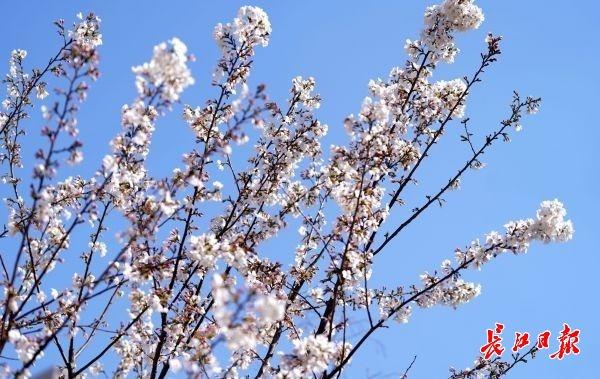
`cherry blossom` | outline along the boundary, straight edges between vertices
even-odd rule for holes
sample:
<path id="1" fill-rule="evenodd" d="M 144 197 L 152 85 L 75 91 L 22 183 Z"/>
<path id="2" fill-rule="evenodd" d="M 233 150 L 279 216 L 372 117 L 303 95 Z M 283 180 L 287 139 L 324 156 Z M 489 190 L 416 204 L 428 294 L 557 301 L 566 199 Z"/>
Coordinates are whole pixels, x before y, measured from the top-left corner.
<path id="1" fill-rule="evenodd" d="M 40 367 L 52 366 L 60 377 L 110 376 L 163 378 L 176 373 L 193 377 L 221 377 L 334 378 L 350 366 L 352 359 L 371 336 L 395 321 L 403 325 L 435 305 L 456 309 L 482 295 L 482 286 L 466 279 L 500 256 L 524 254 L 542 244 L 568 242 L 575 231 L 560 200 L 543 201 L 533 217 L 507 222 L 502 231 L 493 231 L 454 251 L 455 263 L 445 259 L 439 268 L 412 276 L 413 284 L 390 283 L 376 286 L 378 256 L 392 249 L 403 260 L 396 238 L 425 212 L 456 197 L 472 169 L 484 169 L 483 154 L 521 129 L 526 116 L 537 113 L 542 100 L 514 92 L 507 117 L 484 136 L 471 131 L 467 103 L 473 88 L 500 56 L 500 36 L 488 35 L 474 73 L 458 78 L 438 79 L 437 66 L 455 61 L 459 33 L 478 28 L 484 20 L 483 11 L 471 0 L 446 0 L 425 10 L 424 26 L 417 39 L 404 43 L 408 57 L 383 78 L 368 81 L 364 99 L 338 125 L 327 126 L 317 114 L 322 102 L 317 79 L 309 76 L 290 77 L 288 97 L 280 102 L 270 99 L 266 85 L 249 86 L 253 66 L 261 63 L 261 48 L 267 47 L 273 30 L 265 10 L 252 6 L 242 6 L 231 22 L 216 25 L 213 36 L 219 53 L 205 101 L 186 97 L 186 90 L 196 83 L 190 67 L 195 58 L 177 37 L 156 45 L 148 61 L 132 68 L 136 92 L 120 111 L 120 124 L 94 174 L 63 174 L 63 164 L 77 165 L 83 158 L 78 111 L 99 76 L 99 51 L 103 43 L 99 17 L 79 14 L 70 31 L 62 20 L 55 22 L 62 43 L 48 65 L 28 71 L 28 52 L 16 48 L 8 57 L 7 92 L 0 111 L 2 180 L 6 217 L 0 238 L 10 241 L 2 251 L 0 309 L 0 377 L 32 377 Z M 457 126 L 468 157 L 430 194 L 416 186 L 438 145 L 453 135 L 447 129 Z M 148 161 L 155 130 L 164 127 L 185 127 L 194 143 L 167 176 L 157 176 Z M 22 158 L 21 142 L 31 128 L 30 108 L 40 105 L 43 142 L 31 160 Z M 471 378 L 480 375 L 503 375 L 515 364 L 477 359 L 472 369 L 450 370 L 454 378 Z M 345 129 L 345 135 L 332 145 L 322 146 L 329 128 Z M 162 125 L 169 111 L 180 116 L 171 126 Z"/>

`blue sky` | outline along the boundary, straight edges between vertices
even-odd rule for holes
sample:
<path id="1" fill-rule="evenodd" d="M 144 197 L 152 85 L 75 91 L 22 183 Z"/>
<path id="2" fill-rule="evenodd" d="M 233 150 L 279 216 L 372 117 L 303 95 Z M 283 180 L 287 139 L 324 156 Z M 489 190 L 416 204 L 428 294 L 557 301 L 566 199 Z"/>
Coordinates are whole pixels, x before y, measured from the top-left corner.
<path id="1" fill-rule="evenodd" d="M 473 73 L 488 30 L 504 36 L 502 56 L 471 94 L 467 109 L 476 138 L 483 138 L 507 113 L 512 90 L 544 98 L 540 114 L 524 120 L 524 129 L 508 144 L 497 144 L 484 158 L 486 169 L 467 173 L 460 191 L 448 194 L 445 208 L 430 210 L 391 245 L 374 266 L 374 282 L 391 286 L 416 283 L 420 272 L 434 269 L 457 248 L 512 219 L 532 216 L 541 200 L 558 198 L 564 202 L 575 225 L 575 238 L 566 245 L 534 245 L 526 256 L 503 256 L 479 272 L 468 272 L 465 278 L 482 283 L 482 296 L 458 310 L 439 308 L 415 311 L 408 325 L 396 325 L 376 333 L 345 375 L 349 378 L 376 378 L 397 377 L 417 354 L 418 358 L 411 372 L 414 378 L 448 377 L 448 366 L 463 367 L 471 364 L 485 338 L 485 329 L 497 322 L 505 323 L 504 339 L 510 345 L 515 331 L 553 331 L 552 348 L 558 347 L 555 339 L 564 321 L 581 330 L 581 355 L 559 361 L 549 360 L 546 353 L 514 370 L 510 378 L 591 377 L 600 370 L 600 331 L 597 299 L 598 237 L 598 142 L 600 134 L 595 113 L 600 102 L 600 74 L 597 68 L 600 3 L 592 1 L 565 2 L 536 0 L 528 1 L 478 1 L 487 18 L 481 28 L 457 39 L 462 52 L 453 66 L 440 66 L 435 79 L 450 79 Z M 57 46 L 51 21 L 59 17 L 72 20 L 77 12 L 92 10 L 103 18 L 102 77 L 93 87 L 79 117 L 86 161 L 80 169 L 90 175 L 108 149 L 108 140 L 119 131 L 119 108 L 136 96 L 130 66 L 149 60 L 153 45 L 177 35 L 198 58 L 191 66 L 197 84 L 183 95 L 183 101 L 198 106 L 214 93 L 208 84 L 218 54 L 211 34 L 215 23 L 231 21 L 240 5 L 255 4 L 267 10 L 274 30 L 269 47 L 258 51 L 250 84 L 266 83 L 272 99 L 284 101 L 294 75 L 314 76 L 323 101 L 317 115 L 331 127 L 324 145 L 346 142 L 342 122 L 346 114 L 358 112 L 369 78 L 385 77 L 392 67 L 404 63 L 404 39 L 416 38 L 422 23 L 422 12 L 431 1 L 327 2 L 310 0 L 301 2 L 177 1 L 115 2 L 47 2 L 19 1 L 4 6 L 0 32 L 0 52 L 7 59 L 13 47 L 29 50 L 28 61 L 41 66 Z M 446 181 L 463 162 L 467 148 L 458 142 L 458 124 L 421 171 L 422 184 L 410 190 L 407 199 L 416 204 Z M 155 136 L 150 162 L 156 174 L 166 173 L 180 162 L 181 153 L 190 148 L 190 132 L 178 116 L 163 120 Z M 409 206 L 390 217 L 389 226 L 406 216 Z"/>

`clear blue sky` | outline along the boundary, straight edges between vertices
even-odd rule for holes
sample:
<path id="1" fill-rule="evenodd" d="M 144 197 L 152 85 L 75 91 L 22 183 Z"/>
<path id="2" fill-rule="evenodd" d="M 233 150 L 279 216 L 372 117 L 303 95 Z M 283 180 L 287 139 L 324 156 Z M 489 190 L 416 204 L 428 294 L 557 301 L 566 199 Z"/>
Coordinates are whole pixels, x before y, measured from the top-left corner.
<path id="1" fill-rule="evenodd" d="M 563 321 L 581 330 L 581 355 L 554 362 L 543 353 L 534 361 L 515 369 L 511 378 L 593 378 L 600 370 L 600 337 L 597 270 L 600 265 L 597 245 L 599 204 L 598 142 L 600 135 L 596 114 L 600 102 L 599 45 L 600 4 L 592 0 L 567 2 L 535 0 L 529 1 L 480 1 L 487 19 L 479 30 L 458 38 L 462 53 L 454 65 L 441 67 L 436 78 L 450 79 L 474 72 L 488 30 L 503 35 L 503 54 L 472 93 L 467 109 L 474 132 L 481 138 L 507 114 L 512 89 L 545 99 L 539 115 L 525 119 L 523 132 L 513 135 L 513 143 L 499 144 L 483 158 L 488 165 L 483 171 L 471 172 L 464 178 L 461 191 L 450 194 L 443 209 L 434 209 L 409 228 L 380 258 L 374 269 L 375 282 L 395 285 L 416 283 L 420 272 L 435 269 L 444 258 L 451 258 L 455 249 L 514 218 L 531 217 L 541 200 L 558 198 L 564 202 L 576 227 L 575 239 L 568 244 L 548 246 L 534 245 L 526 256 L 503 256 L 479 272 L 469 272 L 465 278 L 482 283 L 482 296 L 456 311 L 442 308 L 415 311 L 410 323 L 379 331 L 350 367 L 346 378 L 374 378 L 397 377 L 417 354 L 417 360 L 411 372 L 414 378 L 448 377 L 448 366 L 464 367 L 471 364 L 484 340 L 484 331 L 498 321 L 506 325 L 504 336 L 510 345 L 515 330 L 536 333 L 547 328 L 553 332 L 552 348 Z M 273 99 L 285 100 L 291 78 L 297 75 L 314 76 L 323 100 L 318 116 L 331 127 L 324 146 L 345 140 L 342 122 L 347 113 L 357 113 L 369 79 L 386 76 L 390 68 L 404 62 L 403 40 L 416 37 L 422 23 L 423 9 L 433 1 L 312 1 L 243 2 L 235 1 L 58 2 L 18 1 L 3 4 L 1 28 L 0 53 L 6 60 L 13 47 L 29 50 L 28 61 L 42 65 L 57 46 L 51 21 L 60 17 L 71 20 L 78 11 L 93 10 L 103 18 L 102 77 L 93 87 L 79 117 L 86 161 L 81 169 L 90 174 L 108 149 L 107 142 L 119 129 L 119 108 L 136 96 L 130 66 L 148 60 L 153 45 L 177 35 L 198 58 L 191 67 L 197 83 L 183 95 L 183 102 L 198 105 L 214 92 L 208 85 L 218 52 L 211 37 L 214 24 L 231 20 L 240 5 L 251 4 L 265 8 L 274 29 L 269 47 L 258 51 L 250 83 L 266 83 Z M 455 131 L 446 136 L 446 146 L 438 146 L 422 173 L 423 185 L 411 190 L 410 200 L 421 201 L 425 190 L 438 188 L 461 164 L 466 152 Z M 189 147 L 189 132 L 179 116 L 163 120 L 156 134 L 150 160 L 155 173 L 165 173 L 180 162 L 181 153 Z M 401 219 L 408 207 L 389 221 Z"/>

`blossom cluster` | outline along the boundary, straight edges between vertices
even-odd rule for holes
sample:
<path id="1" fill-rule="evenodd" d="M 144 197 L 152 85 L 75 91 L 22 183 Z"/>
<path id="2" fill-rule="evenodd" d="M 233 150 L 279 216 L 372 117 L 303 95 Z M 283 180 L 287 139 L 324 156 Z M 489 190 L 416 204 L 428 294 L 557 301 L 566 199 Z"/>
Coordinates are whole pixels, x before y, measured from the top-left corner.
<path id="1" fill-rule="evenodd" d="M 259 46 L 267 47 L 271 32 L 271 25 L 267 15 L 263 10 L 257 7 L 247 6 L 243 6 L 239 10 L 236 18 L 231 23 L 223 24 L 219 23 L 215 28 L 214 33 L 214 37 L 221 51 L 222 55 L 214 74 L 214 81 L 223 85 L 229 91 L 234 91 L 235 86 L 245 81 L 249 75 L 250 69 L 250 59 L 254 54 L 254 47 Z M 222 83 L 220 82 L 227 77 L 226 81 Z"/>
<path id="2" fill-rule="evenodd" d="M 351 346 L 347 343 L 344 347 L 341 343 L 334 343 L 330 341 L 323 335 L 310 335 L 304 338 L 292 341 L 294 347 L 291 354 L 283 358 L 282 365 L 282 370 L 277 376 L 281 378 L 291 378 L 296 379 L 305 378 L 319 372 L 326 370 L 331 362 L 339 359 L 344 350 L 349 351 Z"/>
<path id="3" fill-rule="evenodd" d="M 69 33 L 74 40 L 76 45 L 80 48 L 87 50 L 96 48 L 102 44 L 102 35 L 100 32 L 100 25 L 101 21 L 99 17 L 91 13 L 84 17 L 81 12 L 77 16 L 80 21 L 75 26 L 74 30 Z"/>
<path id="4" fill-rule="evenodd" d="M 566 212 L 562 203 L 557 200 L 542 202 L 536 214 L 536 218 L 509 222 L 505 226 L 506 230 L 504 234 L 493 232 L 488 233 L 484 245 L 475 239 L 466 250 L 456 249 L 455 256 L 458 265 L 453 268 L 451 260 L 443 260 L 440 271 L 433 274 L 426 272 L 420 276 L 422 286 L 414 286 L 408 291 L 399 290 L 386 292 L 370 293 L 368 298 L 377 300 L 382 317 L 391 317 L 402 323 L 406 323 L 412 312 L 412 302 L 425 309 L 437 305 L 447 305 L 455 308 L 470 301 L 481 294 L 481 285 L 463 280 L 460 275 L 461 271 L 469 267 L 480 270 L 483 264 L 503 253 L 509 251 L 517 254 L 526 252 L 531 242 L 538 241 L 544 243 L 569 241 L 573 235 L 573 228 L 571 220 L 565 220 Z M 364 301 L 356 302 L 364 307 Z"/>
<path id="5" fill-rule="evenodd" d="M 442 60 L 448 62 L 453 62 L 455 57 L 459 50 L 456 46 L 454 35 L 455 31 L 466 31 L 478 28 L 484 20 L 484 16 L 481 8 L 474 4 L 474 0 L 445 0 L 441 4 L 432 6 L 427 8 L 425 14 L 425 26 L 421 34 L 421 39 L 416 41 L 407 41 L 406 48 L 408 53 L 416 57 L 424 46 L 432 52 L 432 61 Z"/>
<path id="6" fill-rule="evenodd" d="M 565 242 L 572 238 L 574 230 L 571 220 L 565 220 L 566 211 L 562 203 L 556 200 L 546 201 L 541 203 L 535 218 L 513 221 L 509 222 L 505 226 L 506 231 L 503 235 L 493 231 L 487 235 L 484 244 L 474 240 L 469 248 L 464 251 L 460 249 L 456 251 L 456 258 L 459 263 L 466 262 L 472 262 L 470 266 L 480 269 L 482 265 L 488 262 L 502 252 L 511 251 L 516 254 L 527 252 L 531 241 L 539 241 L 543 243 L 558 242 Z"/>
<path id="7" fill-rule="evenodd" d="M 136 75 L 136 85 L 139 95 L 150 98 L 157 89 L 160 88 L 160 97 L 166 102 L 171 103 L 179 100 L 179 97 L 186 87 L 194 84 L 194 80 L 187 65 L 188 62 L 193 60 L 193 56 L 188 55 L 187 51 L 187 47 L 179 38 L 174 38 L 167 42 L 164 42 L 154 47 L 154 53 L 151 61 L 131 68 Z"/>

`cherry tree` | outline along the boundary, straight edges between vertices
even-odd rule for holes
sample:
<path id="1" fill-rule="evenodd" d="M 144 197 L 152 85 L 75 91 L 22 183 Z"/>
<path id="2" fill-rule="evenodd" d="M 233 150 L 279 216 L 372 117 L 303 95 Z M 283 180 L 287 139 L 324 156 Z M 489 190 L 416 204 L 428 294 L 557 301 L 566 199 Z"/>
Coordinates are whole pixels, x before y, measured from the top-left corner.
<path id="1" fill-rule="evenodd" d="M 506 118 L 481 140 L 470 132 L 466 106 L 469 94 L 499 57 L 501 37 L 488 34 L 474 73 L 458 79 L 429 81 L 438 66 L 452 63 L 459 52 L 456 35 L 479 27 L 485 18 L 473 0 L 447 0 L 426 9 L 420 37 L 405 42 L 407 61 L 391 70 L 388 78 L 369 81 L 367 98 L 342 122 L 348 138 L 327 150 L 319 142 L 329 129 L 316 116 L 321 101 L 314 78 L 293 77 L 287 102 L 279 104 L 269 99 L 264 84 L 252 89 L 247 83 L 257 51 L 268 45 L 272 30 L 267 14 L 256 6 L 241 7 L 232 22 L 215 26 L 214 38 L 221 52 L 211 82 L 214 96 L 200 105 L 182 104 L 181 94 L 195 82 L 188 65 L 194 58 L 177 37 L 156 45 L 148 62 L 132 68 L 138 95 L 121 109 L 121 130 L 112 140 L 93 177 L 59 175 L 61 166 L 81 163 L 83 142 L 78 139 L 78 110 L 99 75 L 99 50 L 102 44 L 100 17 L 80 14 L 71 28 L 57 20 L 61 46 L 44 67 L 26 70 L 27 51 L 17 49 L 10 54 L 6 96 L 0 113 L 3 196 L 7 211 L 1 236 L 0 376 L 27 377 L 48 366 L 65 378 L 102 375 L 160 378 L 175 374 L 194 377 L 338 378 L 370 338 L 385 326 L 408 323 L 414 310 L 440 306 L 457 308 L 480 294 L 480 285 L 462 279 L 463 271 L 481 269 L 499 255 L 527 253 L 531 243 L 565 242 L 573 237 L 573 226 L 559 200 L 543 201 L 531 217 L 509 222 L 452 252 L 453 258 L 417 277 L 412 285 L 381 289 L 371 285 L 373 261 L 387 250 L 391 242 L 426 211 L 443 203 L 448 192 L 460 189 L 461 177 L 484 166 L 483 153 L 521 129 L 524 115 L 537 113 L 541 99 L 514 94 Z M 416 183 L 423 167 L 452 124 L 461 128 L 469 156 L 448 178 L 442 178 L 438 192 L 422 195 L 422 202 L 408 204 L 404 192 Z M 179 113 L 196 143 L 167 178 L 154 177 L 147 161 L 154 130 L 169 111 Z M 452 378 L 499 377 L 536 352 L 536 347 L 510 361 L 477 359 L 471 369 L 450 371 Z M 21 141 L 37 131 L 29 121 L 31 110 L 39 102 L 44 121 L 41 131 L 44 141 L 32 159 L 22 159 Z M 270 242 L 297 236 L 296 248 L 272 254 Z M 385 222 L 391 212 L 406 216 L 400 224 Z M 72 278 L 66 287 L 53 288 L 56 278 Z M 240 152 L 245 143 L 252 152 L 247 159 Z"/>

